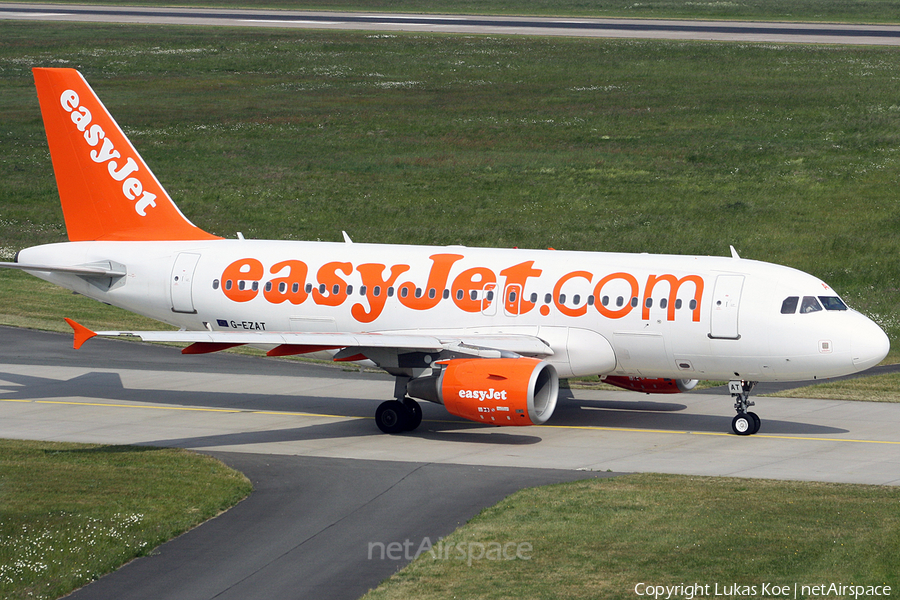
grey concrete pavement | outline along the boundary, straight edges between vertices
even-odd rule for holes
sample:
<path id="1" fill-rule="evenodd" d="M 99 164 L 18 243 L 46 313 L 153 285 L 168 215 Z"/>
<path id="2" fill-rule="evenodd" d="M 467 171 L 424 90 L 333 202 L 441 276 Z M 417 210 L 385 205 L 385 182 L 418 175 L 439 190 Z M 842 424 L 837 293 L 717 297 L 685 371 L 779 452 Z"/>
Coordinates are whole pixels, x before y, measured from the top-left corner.
<path id="1" fill-rule="evenodd" d="M 56 350 L 58 366 L 48 365 L 39 356 L 30 362 L 19 350 L 9 359 L 7 348 L 32 346 L 32 342 L 6 341 L 11 337 L 42 338 L 34 347 L 67 346 L 66 336 L 0 329 L 0 437 L 120 444 L 148 444 L 214 451 L 389 461 L 409 461 L 446 464 L 627 472 L 644 471 L 897 485 L 900 481 L 900 405 L 801 399 L 756 398 L 762 426 L 758 435 L 743 438 L 730 433 L 733 405 L 728 395 L 691 394 L 651 396 L 625 392 L 577 391 L 565 394 L 548 426 L 524 428 L 493 428 L 451 417 L 439 406 L 423 403 L 424 423 L 414 433 L 390 437 L 379 432 L 372 418 L 378 403 L 391 397 L 393 385 L 389 377 L 250 357 L 211 356 L 198 363 L 179 355 L 176 349 L 106 340 L 91 341 L 99 369 L 83 363 L 80 352 Z"/>

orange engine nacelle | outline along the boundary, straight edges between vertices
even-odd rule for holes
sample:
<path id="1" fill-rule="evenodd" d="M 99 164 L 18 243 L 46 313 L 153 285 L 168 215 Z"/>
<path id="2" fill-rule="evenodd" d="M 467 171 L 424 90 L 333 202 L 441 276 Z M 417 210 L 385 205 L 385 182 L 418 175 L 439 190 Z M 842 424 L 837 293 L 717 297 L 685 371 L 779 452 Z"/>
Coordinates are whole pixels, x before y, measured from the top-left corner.
<path id="1" fill-rule="evenodd" d="M 634 391 L 643 392 L 649 394 L 666 394 L 687 392 L 693 390 L 699 381 L 694 379 L 645 378 L 620 376 L 607 376 L 600 379 L 605 383 L 629 390 Z"/>
<path id="2" fill-rule="evenodd" d="M 520 426 L 544 423 L 549 419 L 555 408 L 558 396 L 559 382 L 555 368 L 546 362 L 531 358 L 476 358 L 439 361 L 440 373 L 411 381 L 407 384 L 407 394 L 412 397 L 443 404 L 450 413 L 472 421 L 507 426 Z"/>

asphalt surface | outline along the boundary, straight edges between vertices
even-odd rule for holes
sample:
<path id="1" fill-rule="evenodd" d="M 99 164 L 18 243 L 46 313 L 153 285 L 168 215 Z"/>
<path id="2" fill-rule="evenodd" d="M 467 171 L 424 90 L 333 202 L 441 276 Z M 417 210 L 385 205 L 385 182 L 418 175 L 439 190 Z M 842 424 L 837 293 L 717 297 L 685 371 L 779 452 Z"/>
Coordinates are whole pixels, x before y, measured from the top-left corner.
<path id="1" fill-rule="evenodd" d="M 391 461 L 208 451 L 252 480 L 255 491 L 238 506 L 69 596 L 78 600 L 221 600 L 354 599 L 362 595 L 408 563 L 419 550 L 434 544 L 485 508 L 526 487 L 615 475 L 572 470 L 493 467 L 415 462 L 416 455 L 396 451 Z M 345 380 L 361 386 L 390 383 L 385 376 L 280 360 L 268 360 L 232 355 L 183 356 L 171 347 L 100 340 L 76 352 L 71 347 L 71 336 L 0 327 L 0 437 L 53 439 L 57 436 L 19 430 L 13 421 L 4 418 L 3 408 L 43 401 L 64 402 L 71 396 L 110 403 L 136 400 L 151 405 L 167 398 L 154 390 L 126 389 L 119 373 L 142 372 L 155 379 L 169 375 L 185 390 L 176 395 L 183 406 L 270 411 L 297 408 L 288 395 L 258 394 L 250 389 L 217 392 L 218 403 L 205 392 L 190 392 L 190 381 L 181 378 L 185 368 L 214 380 L 244 376 L 291 377 L 315 386 L 317 381 Z M 356 400 L 349 412 L 361 413 L 376 406 L 369 400 Z M 19 376 L 13 371 L 24 366 L 44 372 L 47 377 Z M 54 377 L 84 370 L 86 374 L 59 381 Z M 255 431 L 247 435 L 267 437 L 267 432 Z M 208 440 L 193 443 L 199 450 Z M 278 439 L 285 432 L 275 432 L 271 439 Z M 389 543 L 401 544 L 387 552 Z M 528 540 L 495 540 L 518 543 Z M 52 413 L 47 424 L 54 426 Z"/>
<path id="2" fill-rule="evenodd" d="M 225 453 L 211 453 L 249 476 L 256 489 L 248 499 L 210 522 L 158 548 L 152 555 L 135 561 L 69 596 L 73 600 L 229 600 L 356 599 L 407 564 L 418 551 L 424 552 L 484 508 L 525 487 L 586 478 L 594 474 L 548 469 L 511 469 L 506 468 Z M 510 539 L 498 541 L 519 543 L 527 540 Z"/>
<path id="3" fill-rule="evenodd" d="M 387 31 L 618 38 L 681 39 L 752 42 L 893 45 L 900 45 L 900 26 L 725 21 L 559 18 L 405 14 L 393 13 L 357 13 L 305 11 L 244 10 L 197 8 L 119 7 L 13 3 L 0 4 L 0 19 L 224 26 Z"/>
<path id="4" fill-rule="evenodd" d="M 184 447 L 213 454 L 249 476 L 257 490 L 239 506 L 72 595 L 76 599 L 166 600 L 326 598 L 356 598 L 406 564 L 427 539 L 432 545 L 484 508 L 523 487 L 636 471 L 851 482 L 900 485 L 900 405 L 812 400 L 758 399 L 763 425 L 760 434 L 746 438 L 730 434 L 731 400 L 727 395 L 701 394 L 655 397 L 625 392 L 566 392 L 548 426 L 524 428 L 494 428 L 456 419 L 437 406 L 423 403 L 424 422 L 415 433 L 396 436 L 381 435 L 371 417 L 378 402 L 391 396 L 393 386 L 389 377 L 301 363 L 224 354 L 184 356 L 172 347 L 99 339 L 74 352 L 69 335 L 0 327 L 0 437 L 10 438 Z M 402 557 L 381 556 L 378 549 L 392 543 L 404 548 Z"/>
<path id="5" fill-rule="evenodd" d="M 69 596 L 77 600 L 219 600 L 356 599 L 378 584 L 482 510 L 518 490 L 539 485 L 614 475 L 561 469 L 510 468 L 414 462 L 416 455 L 397 452 L 391 461 L 207 451 L 249 477 L 255 488 L 250 497 L 229 511 Z M 216 379 L 249 376 L 300 377 L 307 382 L 337 378 L 361 384 L 386 382 L 384 376 L 281 360 L 267 360 L 235 355 L 183 356 L 171 347 L 116 342 L 91 344 L 76 352 L 71 347 L 70 336 L 0 327 L 0 437 L 34 437 L 3 417 L 3 407 L 30 403 L 39 398 L 56 403 L 73 394 L 109 403 L 136 399 L 149 404 L 164 399 L 155 391 L 125 390 L 116 371 L 159 374 L 191 372 Z M 220 403 L 203 400 L 206 394 L 186 392 L 180 394 L 182 402 L 244 410 L 252 406 L 273 410 L 292 408 L 289 398 L 257 396 L 251 389 L 220 394 Z M 51 373 L 49 377 L 18 376 L 9 371 L 18 365 Z M 86 369 L 87 374 L 60 381 L 51 376 Z M 52 439 L 57 436 L 47 431 L 37 439 Z M 374 408 L 372 401 L 360 401 L 365 408 Z M 519 543 L 526 540 L 496 540 Z M 103 372 L 92 368 L 103 364 Z"/>

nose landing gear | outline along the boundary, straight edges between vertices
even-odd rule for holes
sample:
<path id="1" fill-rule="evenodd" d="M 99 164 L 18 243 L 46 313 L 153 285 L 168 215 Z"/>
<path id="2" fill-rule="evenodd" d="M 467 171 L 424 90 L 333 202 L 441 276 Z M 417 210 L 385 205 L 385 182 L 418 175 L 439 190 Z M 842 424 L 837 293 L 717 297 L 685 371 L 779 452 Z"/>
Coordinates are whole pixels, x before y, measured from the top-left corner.
<path id="1" fill-rule="evenodd" d="M 749 412 L 748 408 L 756 404 L 749 399 L 751 391 L 757 382 L 741 381 L 729 381 L 729 391 L 735 402 L 734 407 L 737 413 L 732 422 L 732 429 L 735 434 L 740 435 L 751 435 L 757 433 L 760 427 L 761 421 L 759 417 L 753 412 Z"/>

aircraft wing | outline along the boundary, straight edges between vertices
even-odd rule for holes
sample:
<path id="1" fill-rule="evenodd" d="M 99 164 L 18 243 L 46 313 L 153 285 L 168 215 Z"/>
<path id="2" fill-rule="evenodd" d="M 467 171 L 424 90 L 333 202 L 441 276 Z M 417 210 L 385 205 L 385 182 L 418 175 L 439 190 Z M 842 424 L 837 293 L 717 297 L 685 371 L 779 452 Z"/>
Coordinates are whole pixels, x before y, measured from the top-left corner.
<path id="1" fill-rule="evenodd" d="M 199 354 L 212 352 L 243 345 L 274 346 L 266 353 L 270 356 L 283 356 L 330 350 L 373 349 L 394 353 L 411 352 L 439 353 L 443 351 L 470 356 L 495 357 L 514 355 L 539 357 L 553 355 L 553 351 L 548 344 L 536 336 L 511 334 L 507 335 L 475 334 L 454 335 L 442 333 L 437 335 L 410 333 L 395 334 L 389 333 L 291 332 L 241 331 L 101 331 L 95 332 L 70 319 L 65 319 L 75 332 L 74 348 L 78 349 L 85 342 L 95 336 L 127 338 L 135 338 L 148 342 L 190 343 L 181 352 L 185 354 Z M 361 353 L 355 352 L 345 356 L 354 357 Z"/>

